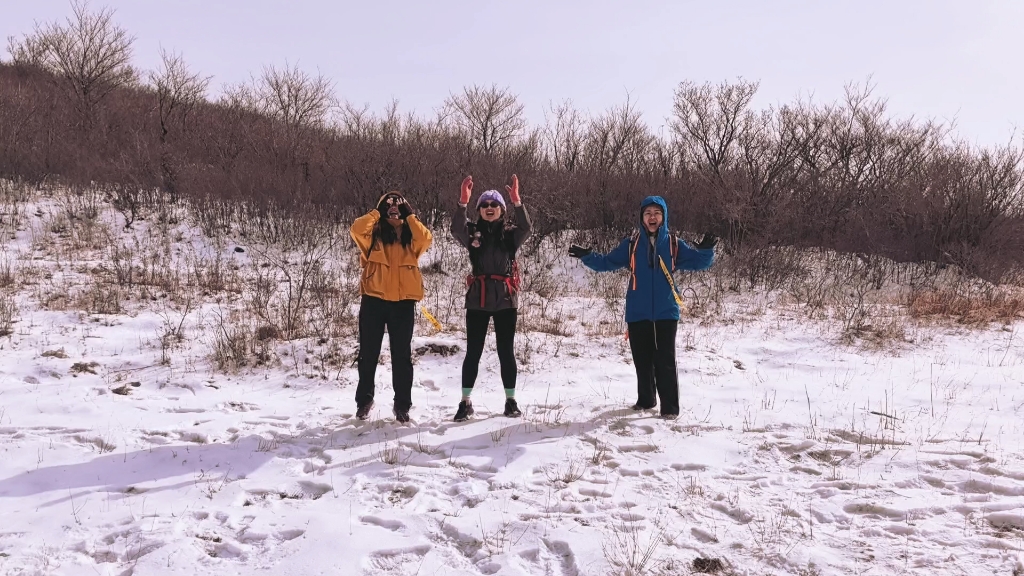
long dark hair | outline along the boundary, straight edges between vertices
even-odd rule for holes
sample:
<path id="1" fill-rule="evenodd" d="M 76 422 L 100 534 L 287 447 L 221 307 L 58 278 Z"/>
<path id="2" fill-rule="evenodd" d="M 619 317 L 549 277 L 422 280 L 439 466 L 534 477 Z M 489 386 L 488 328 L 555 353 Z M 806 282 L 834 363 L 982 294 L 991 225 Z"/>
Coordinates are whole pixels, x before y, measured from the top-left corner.
<path id="1" fill-rule="evenodd" d="M 382 245 L 389 245 L 399 241 L 405 249 L 412 243 L 412 232 L 407 222 L 403 219 L 400 234 L 385 218 L 378 221 L 373 229 L 372 236 L 373 241 L 371 247 L 375 245 L 379 242 Z"/>
<path id="2" fill-rule="evenodd" d="M 396 230 L 396 227 L 387 222 L 387 218 L 386 214 L 382 214 L 382 216 L 375 225 L 372 232 L 372 239 L 370 251 L 379 243 L 381 246 L 394 244 L 396 242 L 400 242 L 403 248 L 407 248 L 412 242 L 412 232 L 407 222 L 403 218 L 400 233 Z M 381 196 L 381 202 L 389 196 L 393 196 L 404 199 L 404 197 L 399 191 L 391 191 Z"/>

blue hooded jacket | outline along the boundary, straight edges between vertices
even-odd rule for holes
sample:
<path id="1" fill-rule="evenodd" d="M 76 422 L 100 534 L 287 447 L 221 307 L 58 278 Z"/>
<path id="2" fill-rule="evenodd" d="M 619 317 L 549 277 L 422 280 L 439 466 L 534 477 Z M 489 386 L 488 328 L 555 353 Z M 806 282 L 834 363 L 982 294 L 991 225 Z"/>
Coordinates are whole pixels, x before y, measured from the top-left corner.
<path id="1" fill-rule="evenodd" d="M 631 279 L 627 289 L 625 312 L 626 322 L 662 320 L 679 320 L 680 311 L 673 295 L 672 287 L 666 278 L 657 257 L 652 257 L 651 248 L 642 219 L 643 210 L 650 205 L 658 205 L 663 211 L 663 221 L 657 232 L 654 251 L 671 271 L 671 236 L 668 231 L 668 211 L 666 201 L 661 196 L 648 196 L 641 204 L 640 236 L 635 254 L 635 290 Z M 629 267 L 631 238 L 627 237 L 614 249 L 606 255 L 592 253 L 580 259 L 584 265 L 598 272 L 609 271 Z M 714 249 L 694 249 L 679 238 L 675 266 L 676 270 L 705 270 L 713 264 Z"/>

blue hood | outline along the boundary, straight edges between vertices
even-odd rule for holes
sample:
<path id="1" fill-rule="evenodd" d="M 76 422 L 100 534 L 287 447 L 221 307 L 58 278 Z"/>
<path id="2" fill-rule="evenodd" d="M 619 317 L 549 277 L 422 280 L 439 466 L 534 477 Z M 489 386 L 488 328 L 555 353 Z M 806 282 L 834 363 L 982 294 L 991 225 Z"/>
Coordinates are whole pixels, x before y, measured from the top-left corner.
<path id="1" fill-rule="evenodd" d="M 658 231 L 658 239 L 668 236 L 668 210 L 666 201 L 660 196 L 648 196 L 641 202 L 639 222 L 640 230 L 646 230 L 642 215 L 645 208 L 652 205 L 656 205 L 661 208 L 663 215 L 663 221 Z"/>

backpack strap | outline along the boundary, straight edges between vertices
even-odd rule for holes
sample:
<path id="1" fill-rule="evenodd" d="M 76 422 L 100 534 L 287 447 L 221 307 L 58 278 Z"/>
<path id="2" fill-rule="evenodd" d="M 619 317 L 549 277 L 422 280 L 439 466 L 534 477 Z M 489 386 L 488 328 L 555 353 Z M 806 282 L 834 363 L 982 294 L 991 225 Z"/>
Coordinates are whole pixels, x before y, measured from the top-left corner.
<path id="1" fill-rule="evenodd" d="M 632 291 L 637 289 L 636 271 L 635 273 L 636 265 L 636 252 L 639 242 L 640 235 L 638 230 L 634 230 L 630 238 L 630 242 L 629 249 L 630 259 L 629 263 L 630 267 L 631 287 Z"/>
<path id="2" fill-rule="evenodd" d="M 671 262 L 670 267 L 672 272 L 676 271 L 675 270 L 679 246 L 679 237 L 675 234 L 670 234 L 670 250 Z"/>

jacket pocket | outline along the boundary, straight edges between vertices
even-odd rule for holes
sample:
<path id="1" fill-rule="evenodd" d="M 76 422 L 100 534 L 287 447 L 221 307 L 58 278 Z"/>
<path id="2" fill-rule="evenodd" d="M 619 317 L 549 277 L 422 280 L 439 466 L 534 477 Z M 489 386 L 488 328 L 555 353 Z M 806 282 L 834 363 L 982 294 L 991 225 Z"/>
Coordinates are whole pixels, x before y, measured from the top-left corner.
<path id="1" fill-rule="evenodd" d="M 402 300 L 421 300 L 424 295 L 421 273 L 418 266 L 402 265 L 398 267 L 399 277 L 399 286 Z"/>
<path id="2" fill-rule="evenodd" d="M 384 298 L 388 271 L 388 267 L 374 262 L 370 261 L 363 270 L 362 274 L 361 283 L 363 293 L 380 298 Z"/>

